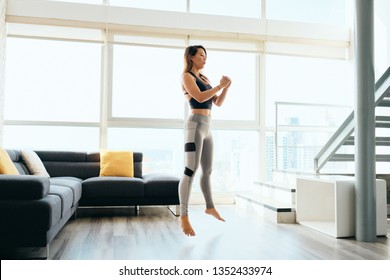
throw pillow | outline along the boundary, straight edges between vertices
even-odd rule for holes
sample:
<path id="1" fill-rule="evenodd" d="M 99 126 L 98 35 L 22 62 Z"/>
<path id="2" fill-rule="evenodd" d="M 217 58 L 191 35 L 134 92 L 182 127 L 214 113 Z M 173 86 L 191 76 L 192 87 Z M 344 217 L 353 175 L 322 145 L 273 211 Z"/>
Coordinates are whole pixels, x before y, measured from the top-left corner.
<path id="1" fill-rule="evenodd" d="M 19 175 L 19 173 L 17 169 L 11 159 L 7 152 L 2 148 L 0 148 L 0 174 L 15 175 Z"/>
<path id="2" fill-rule="evenodd" d="M 133 156 L 133 152 L 129 151 L 115 151 L 105 150 L 100 152 L 100 176 L 109 176 L 130 177 L 134 177 Z"/>
<path id="3" fill-rule="evenodd" d="M 39 157 L 34 151 L 30 150 L 21 150 L 20 152 L 21 156 L 27 167 L 30 173 L 33 175 L 41 176 L 49 178 L 50 176 L 47 171 L 44 165 Z"/>

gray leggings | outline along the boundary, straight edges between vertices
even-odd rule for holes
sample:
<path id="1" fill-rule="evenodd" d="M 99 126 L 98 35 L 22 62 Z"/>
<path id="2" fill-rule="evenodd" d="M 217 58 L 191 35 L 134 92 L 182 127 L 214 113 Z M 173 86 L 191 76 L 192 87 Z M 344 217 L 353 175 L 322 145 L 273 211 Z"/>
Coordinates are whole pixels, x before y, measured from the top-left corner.
<path id="1" fill-rule="evenodd" d="M 183 215 L 188 215 L 188 204 L 194 176 L 200 164 L 202 171 L 200 182 L 201 190 L 205 199 L 207 209 L 208 208 L 213 208 L 214 204 L 212 199 L 210 177 L 212 169 L 213 153 L 213 141 L 210 129 L 211 121 L 211 117 L 196 114 L 192 114 L 187 119 L 185 131 L 185 168 L 184 173 L 180 181 L 179 186 L 180 214 Z"/>

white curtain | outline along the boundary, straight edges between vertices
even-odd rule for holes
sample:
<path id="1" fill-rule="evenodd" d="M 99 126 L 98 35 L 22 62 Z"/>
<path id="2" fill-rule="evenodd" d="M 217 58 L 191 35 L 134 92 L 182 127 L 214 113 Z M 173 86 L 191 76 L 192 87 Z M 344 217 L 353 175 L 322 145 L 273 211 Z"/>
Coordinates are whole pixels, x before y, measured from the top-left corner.
<path id="1" fill-rule="evenodd" d="M 5 88 L 4 83 L 5 85 L 5 54 L 6 32 L 6 22 L 5 24 L 6 12 L 7 0 L 0 0 L 0 148 L 3 144 L 3 140 L 4 116 L 4 102 Z"/>

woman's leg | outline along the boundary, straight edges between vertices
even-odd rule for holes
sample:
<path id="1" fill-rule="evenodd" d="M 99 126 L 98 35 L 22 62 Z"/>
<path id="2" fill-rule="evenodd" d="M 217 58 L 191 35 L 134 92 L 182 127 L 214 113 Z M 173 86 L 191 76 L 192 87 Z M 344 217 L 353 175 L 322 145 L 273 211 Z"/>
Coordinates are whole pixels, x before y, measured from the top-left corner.
<path id="1" fill-rule="evenodd" d="M 204 198 L 205 198 L 206 208 L 213 208 L 214 206 L 212 196 L 211 181 L 211 177 L 213 161 L 213 140 L 212 136 L 211 131 L 209 131 L 203 142 L 203 147 L 200 162 L 202 172 L 200 180 L 200 185 Z"/>
<path id="2" fill-rule="evenodd" d="M 189 120 L 186 125 L 185 146 L 185 155 L 184 153 L 185 161 L 185 169 L 179 184 L 180 215 L 188 215 L 188 204 L 191 192 L 193 179 L 198 168 L 201 156 L 203 145 L 203 137 L 201 129 L 201 125 L 196 122 Z"/>
<path id="3" fill-rule="evenodd" d="M 192 236 L 196 235 L 189 221 L 188 212 L 188 206 L 192 185 L 193 179 L 199 165 L 203 143 L 204 133 L 201 124 L 197 122 L 192 120 L 194 118 L 189 118 L 186 124 L 186 128 L 185 147 L 185 168 L 184 173 L 180 181 L 179 186 L 180 214 L 180 221 L 181 227 L 185 235 Z"/>
<path id="4" fill-rule="evenodd" d="M 223 221 L 225 221 L 220 215 L 215 208 L 212 196 L 211 177 L 212 168 L 213 162 L 213 138 L 210 130 L 207 136 L 203 142 L 203 146 L 200 165 L 201 163 L 202 173 L 200 181 L 201 188 L 206 204 L 206 213 L 211 215 L 217 219 Z"/>

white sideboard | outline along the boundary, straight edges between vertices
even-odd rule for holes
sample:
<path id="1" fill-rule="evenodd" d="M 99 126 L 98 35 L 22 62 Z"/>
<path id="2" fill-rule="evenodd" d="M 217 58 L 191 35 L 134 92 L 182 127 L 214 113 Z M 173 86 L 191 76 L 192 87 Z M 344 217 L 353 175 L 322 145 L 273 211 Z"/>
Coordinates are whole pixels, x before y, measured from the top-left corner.
<path id="1" fill-rule="evenodd" d="M 317 230 L 337 238 L 355 236 L 355 182 L 354 177 L 344 176 L 314 176 L 312 177 L 298 177 L 296 188 L 296 217 L 297 223 Z M 387 235 L 387 215 L 386 192 L 386 181 L 377 178 L 376 183 L 376 192 L 377 236 Z"/>

